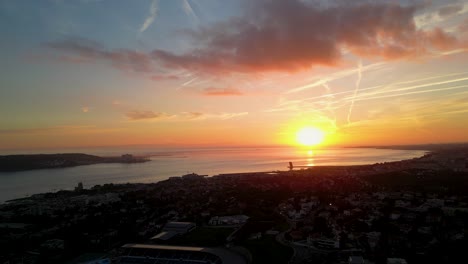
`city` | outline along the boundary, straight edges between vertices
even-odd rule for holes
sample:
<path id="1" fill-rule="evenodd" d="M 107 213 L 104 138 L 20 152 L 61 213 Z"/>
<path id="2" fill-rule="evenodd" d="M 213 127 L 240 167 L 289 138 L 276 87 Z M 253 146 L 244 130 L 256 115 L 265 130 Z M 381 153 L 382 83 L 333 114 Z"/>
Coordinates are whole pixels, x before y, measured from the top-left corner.
<path id="1" fill-rule="evenodd" d="M 428 263 L 453 262 L 466 258 L 463 250 L 467 245 L 468 200 L 467 191 L 468 185 L 467 148 L 430 153 L 423 157 L 405 161 L 358 166 L 327 166 L 296 170 L 261 173 L 226 174 L 210 177 L 194 174 L 189 174 L 152 184 L 108 184 L 85 189 L 81 183 L 72 191 L 42 194 L 9 202 L 0 206 L 2 262 L 86 263 L 84 259 L 91 263 L 115 263 L 138 263 L 138 256 L 148 258 L 149 253 L 128 250 L 129 246 L 139 247 L 151 245 L 158 251 L 171 250 L 189 252 L 195 248 L 222 249 L 229 253 L 219 254 L 228 259 L 238 258 L 247 263 Z M 189 264 L 192 254 L 181 255 L 186 257 Z M 464 167 L 459 166 L 460 160 L 464 160 Z M 163 246 L 174 246 L 168 249 Z"/>
<path id="2" fill-rule="evenodd" d="M 0 0 L 0 264 L 441 264 L 468 264 L 468 11 L 468 0 L 65 0 Z"/>

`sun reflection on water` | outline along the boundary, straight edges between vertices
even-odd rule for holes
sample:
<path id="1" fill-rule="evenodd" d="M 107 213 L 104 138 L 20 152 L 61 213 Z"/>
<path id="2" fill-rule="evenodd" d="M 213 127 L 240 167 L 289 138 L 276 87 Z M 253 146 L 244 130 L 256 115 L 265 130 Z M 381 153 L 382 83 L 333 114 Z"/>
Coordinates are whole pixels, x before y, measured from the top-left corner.
<path id="1" fill-rule="evenodd" d="M 315 166 L 314 163 L 314 152 L 312 150 L 308 150 L 307 153 L 307 165 L 305 166 L 310 167 Z"/>

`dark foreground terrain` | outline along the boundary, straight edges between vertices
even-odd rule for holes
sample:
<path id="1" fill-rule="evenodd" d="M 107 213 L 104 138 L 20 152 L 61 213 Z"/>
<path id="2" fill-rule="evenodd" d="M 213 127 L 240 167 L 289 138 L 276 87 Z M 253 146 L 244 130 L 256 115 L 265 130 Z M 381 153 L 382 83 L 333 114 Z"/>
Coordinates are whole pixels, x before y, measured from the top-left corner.
<path id="1" fill-rule="evenodd" d="M 67 153 L 65 154 L 41 154 L 19 155 L 10 155 L 0 156 L 0 172 L 29 170 L 40 169 L 60 168 L 84 165 L 89 165 L 101 163 L 138 163 L 148 161 L 147 159 L 133 156 L 128 154 L 117 157 L 103 157 L 85 154 L 75 153 Z"/>
<path id="2" fill-rule="evenodd" d="M 95 186 L 91 188 L 35 195 L 30 198 L 16 200 L 0 206 L 0 263 L 84 263 L 91 260 L 106 263 L 165 263 L 160 259 L 163 254 L 169 263 L 211 263 L 189 260 L 194 254 L 183 253 L 167 256 L 156 250 L 128 249 L 128 242 L 155 246 L 166 245 L 182 247 L 191 246 L 222 249 L 242 257 L 248 263 L 468 263 L 466 252 L 468 245 L 468 182 L 467 151 L 463 148 L 432 153 L 420 158 L 403 161 L 362 166 L 332 167 L 319 167 L 303 170 L 263 173 L 229 174 L 207 177 L 191 174 L 152 184 L 132 184 Z M 173 225 L 189 227 L 175 234 Z"/>

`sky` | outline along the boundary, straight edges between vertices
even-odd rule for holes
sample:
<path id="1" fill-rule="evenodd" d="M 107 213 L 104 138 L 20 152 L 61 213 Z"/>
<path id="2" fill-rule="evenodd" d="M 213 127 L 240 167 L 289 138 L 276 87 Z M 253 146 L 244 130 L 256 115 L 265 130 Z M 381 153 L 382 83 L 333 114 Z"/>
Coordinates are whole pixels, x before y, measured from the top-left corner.
<path id="1" fill-rule="evenodd" d="M 305 127 L 317 128 L 325 133 L 324 146 L 391 145 L 462 142 L 468 142 L 468 1 L 395 1 L 372 1 L 260 0 L 256 1 L 186 0 L 142 0 L 136 1 L 102 0 L 0 0 L 0 145 L 0 149 L 23 149 L 139 145 L 186 146 L 249 146 L 295 144 L 297 131 Z"/>

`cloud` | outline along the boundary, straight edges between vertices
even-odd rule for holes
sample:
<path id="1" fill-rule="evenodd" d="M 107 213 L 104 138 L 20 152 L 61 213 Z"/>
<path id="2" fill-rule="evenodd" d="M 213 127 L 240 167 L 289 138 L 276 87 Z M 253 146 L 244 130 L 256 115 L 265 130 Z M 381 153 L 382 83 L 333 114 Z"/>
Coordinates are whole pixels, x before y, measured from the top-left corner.
<path id="1" fill-rule="evenodd" d="M 202 90 L 202 94 L 208 96 L 236 96 L 243 95 L 243 93 L 239 90 L 235 88 L 223 88 L 209 87 Z"/>
<path id="2" fill-rule="evenodd" d="M 134 111 L 130 111 L 125 114 L 128 119 L 133 121 L 142 120 L 157 120 L 166 118 L 171 117 L 171 116 L 163 112 L 144 111 L 132 110 Z"/>
<path id="3" fill-rule="evenodd" d="M 246 115 L 248 114 L 248 112 L 232 113 L 220 112 L 222 113 L 212 113 L 190 112 L 182 112 L 178 114 L 171 115 L 163 112 L 143 111 L 134 110 L 126 113 L 127 120 L 135 121 L 141 121 L 145 120 L 150 121 L 159 121 L 164 120 L 179 121 L 202 120 L 212 119 L 225 120 Z"/>
<path id="4" fill-rule="evenodd" d="M 142 33 L 148 29 L 154 21 L 157 15 L 158 11 L 158 0 L 153 0 L 150 6 L 149 13 L 145 20 L 141 26 L 139 30 L 140 33 Z"/>
<path id="5" fill-rule="evenodd" d="M 154 70 L 153 64 L 168 69 L 184 70 L 196 74 L 204 73 L 218 75 L 236 73 L 253 73 L 273 71 L 294 72 L 321 65 L 332 66 L 341 65 L 344 55 L 349 53 L 366 58 L 390 60 L 406 58 L 420 58 L 434 53 L 463 48 L 467 43 L 437 27 L 426 30 L 420 29 L 415 25 L 415 15 L 422 7 L 415 5 L 400 5 L 396 3 L 384 2 L 379 3 L 362 1 L 355 1 L 338 4 L 316 5 L 298 0 L 272 0 L 250 3 L 244 16 L 212 24 L 206 27 L 185 31 L 191 38 L 191 46 L 196 48 L 180 53 L 157 49 L 147 52 L 142 52 L 125 49 L 108 50 L 93 42 L 81 40 L 67 40 L 59 42 L 48 43 L 49 47 L 66 53 L 78 62 L 93 62 L 98 60 L 109 62 L 113 67 L 126 71 L 150 73 Z M 152 75 L 154 80 L 163 79 L 158 75 Z M 155 15 L 157 10 L 155 3 L 153 10 Z M 444 15 L 451 11 L 441 11 Z"/>
<path id="6" fill-rule="evenodd" d="M 343 56 L 342 50 L 346 49 L 356 55 L 373 58 L 394 59 L 424 56 L 434 50 L 453 48 L 458 44 L 455 37 L 438 28 L 426 31 L 417 29 L 413 17 L 420 6 L 405 6 L 392 3 L 377 3 L 363 2 L 324 7 L 313 5 L 297 0 L 284 1 L 280 0 L 256 2 L 250 13 L 241 18 L 215 24 L 190 33 L 197 48 L 182 54 L 177 54 L 161 50 L 154 50 L 151 56 L 167 67 L 214 73 L 263 71 L 296 71 L 306 69 L 319 65 L 333 66 L 339 64 Z"/>
<path id="7" fill-rule="evenodd" d="M 68 125 L 63 125 L 61 126 L 42 127 L 38 128 L 29 128 L 7 129 L 0 129 L 0 135 L 8 135 L 29 134 L 47 134 L 56 132 L 61 133 L 66 132 L 64 131 L 79 132 L 92 130 L 97 128 L 94 126 L 90 126 Z"/>
<path id="8" fill-rule="evenodd" d="M 155 81 L 168 80 L 177 80 L 180 78 L 176 75 L 172 75 L 170 74 L 168 75 L 156 74 L 151 76 L 151 79 Z"/>
<path id="9" fill-rule="evenodd" d="M 187 16 L 191 17 L 195 22 L 199 22 L 199 18 L 194 11 L 191 5 L 190 4 L 189 0 L 182 0 L 182 8 Z"/>
<path id="10" fill-rule="evenodd" d="M 66 61 L 79 63 L 86 62 L 93 62 L 98 60 L 102 60 L 110 63 L 114 67 L 123 71 L 144 72 L 152 72 L 153 70 L 151 58 L 145 53 L 137 51 L 122 49 L 109 51 L 105 49 L 98 43 L 89 40 L 78 38 L 73 39 L 69 39 L 62 41 L 52 42 L 46 43 L 46 46 L 52 49 L 71 54 L 73 59 L 69 59 Z M 62 55 L 58 58 L 64 57 Z"/>
<path id="11" fill-rule="evenodd" d="M 199 119 L 205 118 L 203 117 L 206 116 L 202 113 L 198 112 L 183 112 L 182 115 L 186 118 L 190 120 Z"/>
<path id="12" fill-rule="evenodd" d="M 248 115 L 248 112 L 229 113 L 225 112 L 217 113 L 211 113 L 189 112 L 184 112 L 178 117 L 182 120 L 205 120 L 209 119 L 220 120 L 226 120 L 234 118 L 243 116 Z"/>
<path id="13" fill-rule="evenodd" d="M 243 116 L 248 115 L 248 112 L 240 112 L 238 113 L 221 113 L 212 115 L 208 115 L 208 118 L 212 118 L 224 120 L 230 119 Z"/>
<path id="14" fill-rule="evenodd" d="M 55 58 L 57 61 L 69 63 L 73 64 L 90 63 L 92 59 L 88 58 L 74 56 L 62 55 Z M 52 59 L 54 59 L 53 57 Z"/>
<path id="15" fill-rule="evenodd" d="M 466 19 L 460 24 L 458 29 L 461 33 L 465 33 L 468 32 L 468 18 Z"/>
<path id="16" fill-rule="evenodd" d="M 438 12 L 438 15 L 441 17 L 447 17 L 455 14 L 463 10 L 463 5 L 448 5 L 450 6 L 445 6 L 440 8 Z"/>

